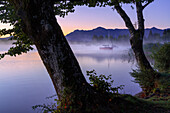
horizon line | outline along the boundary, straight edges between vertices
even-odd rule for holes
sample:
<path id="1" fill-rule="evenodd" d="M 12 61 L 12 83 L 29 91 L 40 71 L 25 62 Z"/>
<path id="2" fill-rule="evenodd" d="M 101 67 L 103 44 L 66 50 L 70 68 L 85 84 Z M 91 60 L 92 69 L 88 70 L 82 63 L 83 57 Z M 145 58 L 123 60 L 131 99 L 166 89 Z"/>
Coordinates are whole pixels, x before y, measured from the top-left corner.
<path id="1" fill-rule="evenodd" d="M 124 30 L 122 29 L 129 29 L 127 28 L 114 28 L 114 29 L 102 27 L 103 26 L 99 26 L 91 29 L 75 29 L 72 31 L 66 34 L 65 34 L 63 30 L 64 36 L 65 36 L 77 30 L 82 31 L 86 31 L 93 30 L 97 28 L 103 28 L 107 30 L 111 30 L 120 29 Z M 150 29 L 154 28 L 162 30 L 169 29 L 170 29 L 170 27 L 168 28 L 164 28 L 152 27 L 148 27 L 144 29 Z M 0 35 L 0 39 L 1 38 L 7 38 L 11 36 L 4 37 L 6 36 L 2 36 L 2 37 Z"/>
<path id="2" fill-rule="evenodd" d="M 108 30 L 123 29 L 121 30 L 125 29 L 129 29 L 127 28 L 117 28 L 111 29 L 113 28 L 107 28 L 100 26 L 90 29 L 75 29 L 72 31 L 66 34 L 64 33 L 65 36 L 77 30 L 82 31 L 86 31 L 93 30 L 97 28 L 101 28 L 100 27 L 105 29 Z M 155 28 L 161 30 L 170 29 L 170 27 L 166 28 L 160 28 L 156 27 L 152 26 L 154 27 L 148 27 L 144 29 L 150 29 Z"/>

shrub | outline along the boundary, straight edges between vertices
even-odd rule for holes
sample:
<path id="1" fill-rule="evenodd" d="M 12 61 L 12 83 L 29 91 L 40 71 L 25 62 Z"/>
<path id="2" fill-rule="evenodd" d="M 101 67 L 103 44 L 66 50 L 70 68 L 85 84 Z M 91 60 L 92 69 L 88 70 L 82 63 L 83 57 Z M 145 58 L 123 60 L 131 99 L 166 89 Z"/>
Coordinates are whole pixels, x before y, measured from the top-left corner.
<path id="1" fill-rule="evenodd" d="M 93 71 L 87 71 L 87 76 L 89 77 L 90 83 L 94 88 L 97 92 L 102 93 L 106 93 L 110 94 L 109 97 L 112 96 L 114 96 L 113 93 L 118 93 L 118 89 L 119 90 L 123 89 L 123 85 L 121 85 L 117 87 L 113 87 L 113 80 L 111 80 L 111 76 L 110 74 L 107 78 L 105 75 L 99 75 L 98 77 L 95 71 L 96 70 L 91 70 Z M 35 110 L 37 110 L 37 108 L 41 108 L 39 109 L 44 113 L 72 113 L 72 111 L 76 111 L 77 110 L 74 110 L 78 108 L 72 108 L 74 107 L 70 105 L 66 105 L 69 103 L 65 103 L 65 100 L 63 104 L 62 101 L 63 100 L 54 99 L 56 102 L 57 103 L 53 103 L 49 105 L 47 104 L 40 105 L 36 105 L 32 107 Z M 67 98 L 67 96 L 65 99 L 71 101 L 73 97 L 72 97 L 68 99 Z M 66 91 L 65 89 L 65 92 L 69 90 L 67 89 Z M 72 92 L 71 91 L 71 90 L 68 91 Z M 84 98 L 86 98 L 85 96 Z M 69 112 L 68 110 L 69 108 Z M 53 99 L 53 96 L 52 97 Z M 80 103 L 81 105 L 81 102 Z"/>
<path id="2" fill-rule="evenodd" d="M 111 76 L 110 74 L 107 78 L 106 76 L 102 74 L 98 76 L 97 75 L 95 71 L 96 70 L 91 70 L 93 71 L 87 71 L 87 76 L 89 76 L 90 83 L 96 90 L 97 91 L 101 93 L 118 93 L 118 91 L 123 89 L 124 85 L 121 85 L 117 87 L 113 87 L 113 84 L 114 80 L 111 80 Z"/>
<path id="3" fill-rule="evenodd" d="M 146 94 L 147 96 L 149 94 L 154 87 L 155 79 L 155 77 L 154 76 L 150 76 L 154 74 L 152 71 L 148 70 L 144 70 L 136 69 L 138 70 L 133 70 L 133 72 L 130 72 L 131 76 L 135 78 L 134 82 L 137 83 L 139 83 L 141 87 Z"/>
<path id="4" fill-rule="evenodd" d="M 158 68 L 159 73 L 160 72 L 170 73 L 170 41 L 169 43 L 165 43 L 157 52 L 153 53 L 152 57 L 153 57 L 155 61 L 154 66 L 157 70 Z"/>

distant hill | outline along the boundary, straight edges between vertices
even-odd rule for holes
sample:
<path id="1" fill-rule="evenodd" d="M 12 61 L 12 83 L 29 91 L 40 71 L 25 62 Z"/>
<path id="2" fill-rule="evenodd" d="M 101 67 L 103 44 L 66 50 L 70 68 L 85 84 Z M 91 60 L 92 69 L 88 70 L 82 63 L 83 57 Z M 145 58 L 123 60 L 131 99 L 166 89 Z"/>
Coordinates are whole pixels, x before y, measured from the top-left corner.
<path id="1" fill-rule="evenodd" d="M 91 42 L 94 35 L 99 36 L 104 36 L 102 37 L 109 36 L 113 36 L 111 37 L 116 38 L 121 35 L 129 35 L 130 37 L 130 34 L 128 30 L 129 29 L 106 29 L 102 27 L 97 27 L 97 28 L 90 30 L 76 30 L 72 32 L 67 35 L 66 36 L 66 37 L 68 41 L 79 42 Z M 149 28 L 145 29 L 145 33 L 144 37 L 147 38 L 149 34 L 149 33 L 151 30 L 153 34 L 160 34 L 161 37 L 163 34 L 163 32 L 164 30 L 153 27 L 154 28 Z"/>

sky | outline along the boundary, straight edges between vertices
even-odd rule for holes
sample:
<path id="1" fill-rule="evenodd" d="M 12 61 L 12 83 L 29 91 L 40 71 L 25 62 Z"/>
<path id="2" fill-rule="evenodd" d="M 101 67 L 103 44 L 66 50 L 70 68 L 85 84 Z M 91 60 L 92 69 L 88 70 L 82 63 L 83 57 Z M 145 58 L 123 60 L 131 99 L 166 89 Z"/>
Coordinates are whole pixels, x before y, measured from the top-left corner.
<path id="1" fill-rule="evenodd" d="M 100 26 L 103 27 L 110 29 L 113 29 L 118 28 L 122 29 L 126 28 L 124 22 L 117 12 L 110 7 L 99 7 L 91 8 L 84 6 L 79 6 L 75 7 L 75 12 L 70 14 L 64 18 L 57 17 L 57 20 L 61 27 L 65 35 L 77 29 L 82 30 L 88 30 L 93 29 Z M 156 27 L 162 29 L 170 28 L 170 12 L 169 14 L 170 8 L 170 0 L 154 0 L 154 2 L 149 5 L 144 9 L 145 27 L 147 28 Z M 136 10 L 134 9 L 133 11 L 130 5 L 123 5 L 123 8 L 127 13 L 130 17 L 133 23 L 137 22 L 136 15 Z"/>
<path id="2" fill-rule="evenodd" d="M 126 28 L 124 23 L 122 19 L 115 10 L 114 10 L 110 7 L 99 7 L 91 8 L 84 6 L 76 6 L 75 8 L 75 12 L 73 13 L 69 13 L 69 15 L 64 18 L 63 18 L 56 16 L 57 20 L 61 27 L 65 35 L 77 29 L 82 30 L 90 30 L 100 26 L 108 29 L 113 29 L 117 28 L 122 29 Z M 147 28 L 156 27 L 162 29 L 170 28 L 170 12 L 169 14 L 170 8 L 170 0 L 154 0 L 154 2 L 149 5 L 144 9 L 145 27 Z M 137 22 L 136 15 L 136 10 L 134 9 L 133 11 L 130 5 L 123 5 L 123 8 L 127 13 L 130 17 L 133 23 Z M 9 27 L 9 25 L 4 25 L 0 24 L 0 29 Z"/>

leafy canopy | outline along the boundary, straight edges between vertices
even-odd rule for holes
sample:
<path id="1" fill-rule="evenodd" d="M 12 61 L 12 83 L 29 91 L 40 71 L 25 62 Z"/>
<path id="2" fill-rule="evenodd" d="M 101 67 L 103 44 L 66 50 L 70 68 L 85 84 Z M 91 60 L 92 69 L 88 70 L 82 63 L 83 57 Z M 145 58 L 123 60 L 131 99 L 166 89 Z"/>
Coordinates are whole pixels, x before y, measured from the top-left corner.
<path id="1" fill-rule="evenodd" d="M 5 54 L 0 54 L 0 59 L 4 57 L 6 55 L 14 56 L 19 55 L 23 53 L 26 53 L 34 48 L 32 46 L 33 44 L 26 34 L 24 33 L 22 29 L 24 25 L 23 25 L 22 21 L 16 14 L 15 9 L 10 0 L 0 0 L 0 22 L 6 24 L 6 23 L 10 23 L 11 27 L 12 26 L 14 27 L 11 29 L 1 29 L 0 32 L 0 36 L 5 35 L 9 35 L 13 37 L 12 39 L 16 41 L 12 44 L 15 45 L 9 49 L 8 52 L 4 53 Z M 135 2 L 139 2 L 139 1 L 143 3 L 143 6 L 145 6 L 152 2 L 154 0 L 54 0 L 54 10 L 55 14 L 60 16 L 63 17 L 67 15 L 71 12 L 72 14 L 75 10 L 74 7 L 78 5 L 81 6 L 85 5 L 89 7 L 97 7 L 95 6 L 101 7 L 110 6 L 114 6 L 121 3 L 122 4 L 131 4 L 129 3 L 135 4 Z M 28 2 L 27 0 L 24 2 Z"/>

